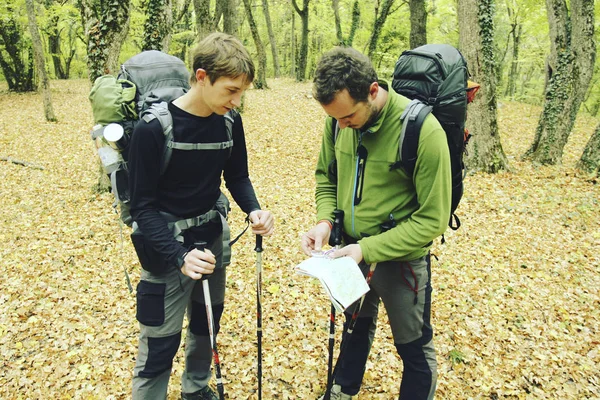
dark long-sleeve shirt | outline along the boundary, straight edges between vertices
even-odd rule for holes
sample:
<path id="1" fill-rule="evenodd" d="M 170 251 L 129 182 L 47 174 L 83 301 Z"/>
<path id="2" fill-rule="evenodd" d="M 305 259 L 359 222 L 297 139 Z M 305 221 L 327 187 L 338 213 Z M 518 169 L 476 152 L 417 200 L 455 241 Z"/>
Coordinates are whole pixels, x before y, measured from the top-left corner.
<path id="1" fill-rule="evenodd" d="M 165 143 L 165 137 L 159 121 L 155 119 L 148 123 L 141 121 L 135 127 L 130 146 L 128 166 L 130 173 L 131 215 L 145 237 L 162 256 L 168 265 L 180 266 L 183 255 L 188 250 L 175 240 L 160 212 L 165 212 L 183 219 L 198 216 L 212 209 L 220 195 L 221 175 L 225 179 L 225 183 L 233 198 L 243 211 L 247 213 L 260 208 L 248 174 L 247 153 L 241 116 L 237 115 L 234 121 L 232 134 L 234 144 L 229 157 L 229 149 L 217 150 L 181 150 L 173 149 L 171 158 L 167 168 L 161 177 L 160 173 Z M 228 141 L 224 117 L 216 114 L 205 117 L 194 116 L 169 102 L 169 107 L 173 120 L 173 134 L 175 142 L 198 143 L 211 143 Z"/>

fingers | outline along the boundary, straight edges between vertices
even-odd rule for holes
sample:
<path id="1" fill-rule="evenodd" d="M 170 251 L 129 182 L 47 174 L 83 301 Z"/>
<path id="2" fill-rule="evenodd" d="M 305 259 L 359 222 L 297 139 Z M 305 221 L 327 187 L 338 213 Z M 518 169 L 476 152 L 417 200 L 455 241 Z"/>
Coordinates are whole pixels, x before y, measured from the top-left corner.
<path id="1" fill-rule="evenodd" d="M 310 256 L 314 248 L 314 240 L 313 240 L 309 237 L 308 233 L 304 233 L 306 234 L 302 235 L 301 242 L 301 248 L 304 253 L 309 256 Z"/>
<path id="2" fill-rule="evenodd" d="M 274 224 L 275 222 L 273 214 L 271 212 L 262 210 L 257 210 L 250 213 L 249 217 L 252 224 L 252 232 L 257 235 L 266 236 L 270 236 L 274 231 Z"/>
<path id="3" fill-rule="evenodd" d="M 187 254 L 184 260 L 184 264 L 181 268 L 181 272 L 185 275 L 195 280 L 201 279 L 203 275 L 210 274 L 214 272 L 216 262 L 216 258 L 211 251 L 207 249 L 204 251 L 194 249 Z"/>

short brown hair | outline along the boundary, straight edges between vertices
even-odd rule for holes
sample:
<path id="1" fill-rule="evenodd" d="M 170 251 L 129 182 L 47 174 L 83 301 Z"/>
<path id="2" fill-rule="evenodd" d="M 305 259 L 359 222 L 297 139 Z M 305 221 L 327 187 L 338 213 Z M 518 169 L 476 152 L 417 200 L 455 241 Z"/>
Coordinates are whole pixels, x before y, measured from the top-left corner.
<path id="1" fill-rule="evenodd" d="M 255 70 L 252 60 L 248 52 L 239 40 L 233 36 L 225 33 L 215 32 L 204 38 L 194 49 L 191 53 L 192 65 L 192 71 L 190 79 L 191 83 L 196 83 L 196 71 L 199 69 L 204 69 L 213 84 L 218 78 L 223 77 L 237 78 L 241 75 L 246 75 L 246 83 L 252 82 L 254 78 Z"/>
<path id="2" fill-rule="evenodd" d="M 369 58 L 358 51 L 350 47 L 336 47 L 331 50 L 323 54 L 317 65 L 314 76 L 313 85 L 313 97 L 322 104 L 327 105 L 331 103 L 334 99 L 336 94 L 342 90 L 347 89 L 351 97 L 356 102 L 362 102 L 367 100 L 371 84 L 377 81 L 377 74 Z"/>

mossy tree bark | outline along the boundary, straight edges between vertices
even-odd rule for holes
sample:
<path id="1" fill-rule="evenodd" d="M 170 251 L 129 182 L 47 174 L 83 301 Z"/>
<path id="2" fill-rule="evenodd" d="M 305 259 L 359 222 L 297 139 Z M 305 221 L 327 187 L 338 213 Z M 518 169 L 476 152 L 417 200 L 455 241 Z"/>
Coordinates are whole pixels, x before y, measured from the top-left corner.
<path id="1" fill-rule="evenodd" d="M 555 165 L 561 162 L 564 148 L 572 131 L 577 114 L 584 99 L 592 77 L 596 54 L 594 38 L 594 0 L 571 0 L 569 7 L 564 0 L 547 0 L 546 4 L 550 30 L 551 52 L 547 65 L 547 82 L 544 106 L 535 134 L 534 141 L 523 157 L 539 164 Z"/>
<path id="2" fill-rule="evenodd" d="M 497 69 L 494 54 L 493 0 L 458 0 L 459 36 L 460 50 L 466 59 L 472 80 L 480 84 L 481 88 L 475 97 L 474 103 L 469 104 L 467 124 L 468 129 L 473 135 L 469 143 L 465 161 L 466 166 L 470 170 L 494 173 L 508 168 L 508 162 L 503 150 L 498 130 L 497 113 L 496 84 L 497 80 L 496 73 Z"/>

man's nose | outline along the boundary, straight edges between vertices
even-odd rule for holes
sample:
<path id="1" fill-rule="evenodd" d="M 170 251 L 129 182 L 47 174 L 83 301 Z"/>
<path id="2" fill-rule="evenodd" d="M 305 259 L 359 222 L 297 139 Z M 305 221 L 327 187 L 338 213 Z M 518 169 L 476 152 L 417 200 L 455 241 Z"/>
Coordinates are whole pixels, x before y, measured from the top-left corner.
<path id="1" fill-rule="evenodd" d="M 348 120 L 342 119 L 337 121 L 338 123 L 339 129 L 343 129 L 349 126 L 350 124 Z"/>
<path id="2" fill-rule="evenodd" d="M 241 102 L 242 94 L 237 94 L 232 97 L 231 102 L 235 107 L 239 107 L 241 106 Z"/>

